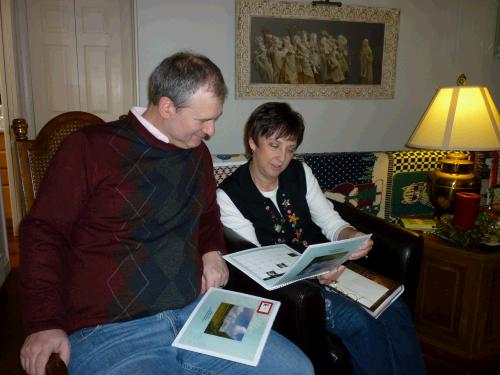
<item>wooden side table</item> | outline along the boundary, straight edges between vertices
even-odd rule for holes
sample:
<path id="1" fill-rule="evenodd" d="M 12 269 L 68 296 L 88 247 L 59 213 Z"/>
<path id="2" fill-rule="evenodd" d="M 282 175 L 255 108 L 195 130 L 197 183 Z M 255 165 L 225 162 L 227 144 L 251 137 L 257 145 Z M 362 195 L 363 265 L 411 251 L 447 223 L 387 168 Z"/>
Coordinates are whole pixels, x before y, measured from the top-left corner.
<path id="1" fill-rule="evenodd" d="M 423 354 L 430 374 L 468 374 L 500 374 L 500 251 L 461 248 L 429 235 L 424 237 L 424 252 L 422 262 L 416 309 L 416 326 L 421 342 Z"/>

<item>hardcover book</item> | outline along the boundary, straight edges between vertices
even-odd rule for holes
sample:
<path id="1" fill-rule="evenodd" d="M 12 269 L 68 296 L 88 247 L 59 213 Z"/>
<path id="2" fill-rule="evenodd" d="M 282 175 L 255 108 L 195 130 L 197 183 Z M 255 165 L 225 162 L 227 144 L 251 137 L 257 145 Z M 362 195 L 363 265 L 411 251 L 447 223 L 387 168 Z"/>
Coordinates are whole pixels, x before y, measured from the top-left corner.
<path id="1" fill-rule="evenodd" d="M 426 231 L 431 231 L 436 229 L 437 223 L 435 219 L 431 218 L 406 217 L 401 217 L 400 219 L 401 223 L 405 228 L 413 230 Z"/>
<path id="2" fill-rule="evenodd" d="M 360 304 L 366 311 L 376 318 L 402 294 L 404 290 L 404 286 L 386 277 L 353 262 L 348 262 L 344 271 L 336 281 L 328 285 L 330 289 L 345 296 L 353 301 Z"/>
<path id="3" fill-rule="evenodd" d="M 222 358 L 253 366 L 257 366 L 270 331 L 280 305 L 279 301 L 272 300 L 223 289 L 210 288 L 205 294 L 191 314 L 172 344 L 175 347 Z"/>
<path id="4" fill-rule="evenodd" d="M 255 281 L 268 290 L 273 290 L 301 280 L 318 276 L 326 273 L 348 260 L 349 256 L 371 237 L 370 234 L 345 240 L 309 245 L 302 254 L 285 244 L 279 244 L 254 248 L 230 254 L 223 256 L 227 261 L 239 269 Z"/>

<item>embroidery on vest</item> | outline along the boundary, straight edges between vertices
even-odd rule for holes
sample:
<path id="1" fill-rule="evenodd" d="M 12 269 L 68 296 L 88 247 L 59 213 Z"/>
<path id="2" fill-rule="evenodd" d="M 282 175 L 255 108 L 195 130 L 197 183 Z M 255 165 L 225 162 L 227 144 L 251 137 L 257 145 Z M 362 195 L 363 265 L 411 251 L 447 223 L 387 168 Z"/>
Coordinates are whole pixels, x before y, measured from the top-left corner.
<path id="1" fill-rule="evenodd" d="M 281 216 L 276 215 L 275 211 L 271 208 L 270 204 L 273 204 L 270 200 L 266 199 L 265 203 L 265 207 L 266 211 L 270 214 L 273 225 L 274 230 L 277 234 L 277 236 L 274 242 L 277 243 L 284 243 L 286 242 L 285 235 L 285 219 Z"/>
<path id="2" fill-rule="evenodd" d="M 270 214 L 275 232 L 278 234 L 275 243 L 286 243 L 285 232 L 285 225 L 287 220 L 292 231 L 292 243 L 303 246 L 305 248 L 310 244 L 305 240 L 300 240 L 303 234 L 303 230 L 299 223 L 301 218 L 295 213 L 290 200 L 285 193 L 282 193 L 282 199 L 279 205 L 281 206 L 284 216 L 277 216 L 275 212 L 271 207 L 272 202 L 266 202 L 265 210 Z"/>

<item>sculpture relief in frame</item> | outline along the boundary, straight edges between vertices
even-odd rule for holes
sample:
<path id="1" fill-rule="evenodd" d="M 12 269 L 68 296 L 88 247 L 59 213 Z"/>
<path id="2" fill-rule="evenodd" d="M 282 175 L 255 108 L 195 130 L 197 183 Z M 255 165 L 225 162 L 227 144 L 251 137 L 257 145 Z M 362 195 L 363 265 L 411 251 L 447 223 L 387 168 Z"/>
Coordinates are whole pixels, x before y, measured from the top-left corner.
<path id="1" fill-rule="evenodd" d="M 394 90 L 400 9 L 353 6 L 314 5 L 309 4 L 260 0 L 237 0 L 236 55 L 236 91 L 239 98 L 394 98 Z"/>
<path id="2" fill-rule="evenodd" d="M 497 3 L 497 13 L 496 28 L 496 32 L 494 50 L 494 55 L 496 58 L 500 58 L 500 0 L 498 0 Z"/>

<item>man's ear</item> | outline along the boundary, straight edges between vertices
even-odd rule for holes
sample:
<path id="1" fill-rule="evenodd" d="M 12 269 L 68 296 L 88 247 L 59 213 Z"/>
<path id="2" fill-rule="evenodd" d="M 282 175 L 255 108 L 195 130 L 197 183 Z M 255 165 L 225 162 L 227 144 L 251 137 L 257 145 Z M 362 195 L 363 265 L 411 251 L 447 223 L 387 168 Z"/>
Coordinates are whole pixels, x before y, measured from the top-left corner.
<path id="1" fill-rule="evenodd" d="M 158 106 L 158 111 L 161 117 L 165 119 L 170 117 L 174 114 L 176 113 L 176 107 L 174 103 L 169 97 L 163 96 L 159 99 Z"/>

